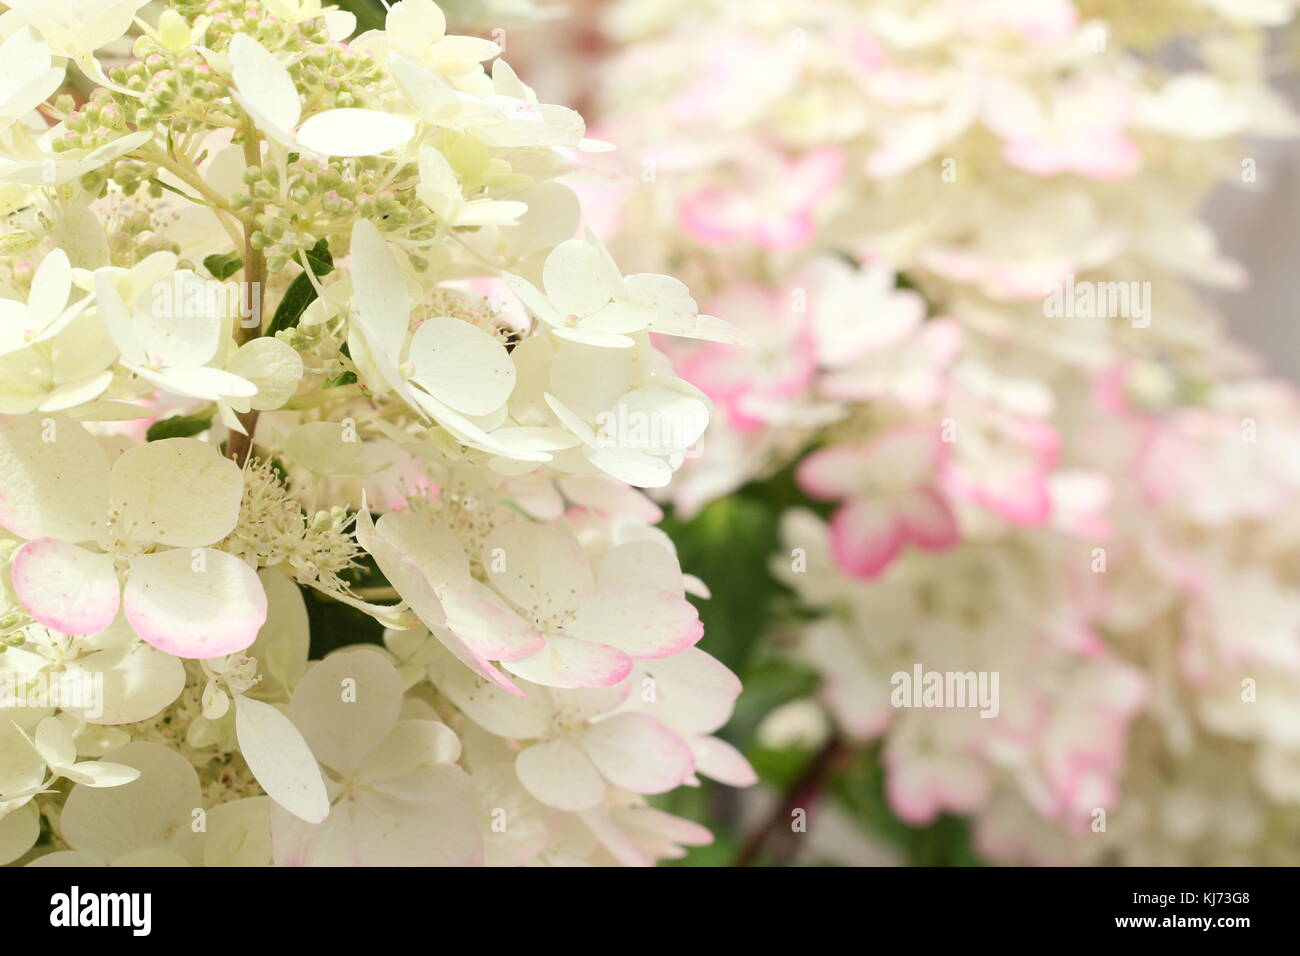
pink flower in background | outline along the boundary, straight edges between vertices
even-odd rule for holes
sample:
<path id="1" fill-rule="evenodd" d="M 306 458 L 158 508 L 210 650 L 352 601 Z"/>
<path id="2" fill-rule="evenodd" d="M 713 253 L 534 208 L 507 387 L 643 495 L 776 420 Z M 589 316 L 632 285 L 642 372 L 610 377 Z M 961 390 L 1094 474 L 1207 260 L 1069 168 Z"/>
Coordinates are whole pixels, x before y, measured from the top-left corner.
<path id="1" fill-rule="evenodd" d="M 1059 453 L 1059 435 L 1053 427 L 1044 422 L 987 409 L 982 419 L 967 418 L 958 423 L 961 438 L 954 442 L 958 449 L 945 470 L 944 487 L 953 496 L 993 512 L 1013 524 L 1031 526 L 1046 523 L 1052 515 L 1052 492 L 1049 482 Z"/>
<path id="2" fill-rule="evenodd" d="M 971 813 L 984 803 L 991 789 L 992 775 L 989 765 L 980 752 L 979 746 L 983 730 L 981 718 L 974 711 L 941 710 L 926 712 L 904 712 L 903 718 L 897 721 L 884 749 L 883 758 L 887 770 L 886 793 L 891 807 L 901 819 L 912 825 L 931 823 L 941 812 Z"/>
<path id="3" fill-rule="evenodd" d="M 955 517 L 937 487 L 937 476 L 946 452 L 937 431 L 929 426 L 897 426 L 865 443 L 830 447 L 813 453 L 801 463 L 796 474 L 800 487 L 813 498 L 843 502 L 831 520 L 831 552 L 839 568 L 857 578 L 874 578 L 884 571 L 907 543 L 928 551 L 941 551 L 957 545 L 960 536 Z"/>
<path id="4" fill-rule="evenodd" d="M 1140 149 L 1124 129 L 1134 113 L 1135 101 L 1130 88 L 1114 78 L 1095 75 L 1076 78 L 1063 85 L 1053 100 L 1045 105 L 1028 88 L 1006 80 L 994 80 L 987 89 L 983 115 L 984 125 L 1004 139 L 1003 157 L 1012 165 L 1038 176 L 1054 176 L 1069 172 L 1097 180 L 1125 179 L 1137 173 L 1141 158 Z"/>
<path id="5" fill-rule="evenodd" d="M 736 186 L 706 186 L 685 197 L 679 209 L 680 224 L 689 236 L 705 244 L 721 244 L 749 240 L 767 251 L 788 251 L 800 248 L 808 243 L 816 230 L 815 213 L 820 203 L 837 188 L 843 177 L 845 164 L 842 151 L 835 146 L 822 146 L 793 159 L 779 159 L 771 170 L 741 169 Z"/>
<path id="6" fill-rule="evenodd" d="M 744 348 L 708 342 L 694 351 L 681 365 L 683 376 L 706 393 L 726 415 L 728 425 L 743 432 L 763 428 L 780 416 L 781 409 L 801 398 L 808 390 L 816 371 L 816 350 L 808 313 L 796 310 L 795 289 L 766 289 L 754 283 L 736 283 L 709 302 L 708 309 L 751 334 L 756 347 Z"/>

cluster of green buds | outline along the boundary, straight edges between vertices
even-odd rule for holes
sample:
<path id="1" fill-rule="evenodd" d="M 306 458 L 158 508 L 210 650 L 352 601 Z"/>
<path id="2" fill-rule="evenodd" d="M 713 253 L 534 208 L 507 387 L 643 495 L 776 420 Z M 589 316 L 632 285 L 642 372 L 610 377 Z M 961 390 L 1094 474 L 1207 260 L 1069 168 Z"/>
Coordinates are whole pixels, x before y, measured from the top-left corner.
<path id="1" fill-rule="evenodd" d="M 332 245 L 346 237 L 357 218 L 365 218 L 418 240 L 434 236 L 435 222 L 414 193 L 418 173 L 413 163 L 394 170 L 392 162 L 372 157 L 323 161 L 295 154 L 282 170 L 273 165 L 246 167 L 242 178 L 249 192 L 231 197 L 232 209 L 249 212 L 255 228 L 250 242 L 265 255 L 269 272 L 279 272 L 323 238 Z"/>

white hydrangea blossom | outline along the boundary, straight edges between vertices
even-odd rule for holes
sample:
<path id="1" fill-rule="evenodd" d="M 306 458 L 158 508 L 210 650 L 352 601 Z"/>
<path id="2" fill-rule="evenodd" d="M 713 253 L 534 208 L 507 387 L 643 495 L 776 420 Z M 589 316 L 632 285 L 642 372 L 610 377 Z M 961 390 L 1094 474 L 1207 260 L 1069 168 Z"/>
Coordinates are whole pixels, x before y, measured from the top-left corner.
<path id="1" fill-rule="evenodd" d="M 578 238 L 578 201 L 565 181 L 579 153 L 604 151 L 572 109 L 541 103 L 485 39 L 450 35 L 434 0 L 398 0 L 382 29 L 353 37 L 355 18 L 311 0 L 175 0 L 152 22 L 140 21 L 141 0 L 83 0 L 58 5 L 14 1 L 0 20 L 0 181 L 7 218 L 0 279 L 0 861 L 43 865 L 645 865 L 709 840 L 708 832 L 649 807 L 646 798 L 709 776 L 743 787 L 754 780 L 747 762 L 713 733 L 728 719 L 740 682 L 695 645 L 703 628 L 688 595 L 708 593 L 682 571 L 653 504 L 634 488 L 665 485 L 708 423 L 709 399 L 677 377 L 649 333 L 738 342 L 738 332 L 699 311 L 685 286 L 666 275 L 623 275 L 594 234 Z M 57 92 L 69 63 L 98 86 L 80 106 Z M 136 23 L 141 32 L 126 63 L 98 56 Z M 342 621 L 355 647 L 315 634 L 308 622 Z"/>

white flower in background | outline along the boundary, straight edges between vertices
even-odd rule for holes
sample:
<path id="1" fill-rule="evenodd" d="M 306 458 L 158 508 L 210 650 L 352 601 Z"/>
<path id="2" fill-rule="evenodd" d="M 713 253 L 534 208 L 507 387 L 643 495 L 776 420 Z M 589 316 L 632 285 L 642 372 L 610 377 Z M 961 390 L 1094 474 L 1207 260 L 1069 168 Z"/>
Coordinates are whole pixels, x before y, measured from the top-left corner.
<path id="1" fill-rule="evenodd" d="M 190 439 L 167 439 L 125 451 L 111 466 L 102 446 L 79 424 L 68 419 L 25 416 L 0 421 L 0 459 L 5 477 L 0 485 L 0 525 L 28 540 L 11 559 L 14 588 L 25 608 L 40 622 L 67 635 L 95 634 L 110 626 L 121 607 L 134 631 L 153 646 L 182 657 L 214 657 L 242 649 L 252 642 L 266 615 L 266 598 L 253 570 L 232 555 L 210 548 L 235 526 L 244 483 L 238 468 L 209 445 Z"/>

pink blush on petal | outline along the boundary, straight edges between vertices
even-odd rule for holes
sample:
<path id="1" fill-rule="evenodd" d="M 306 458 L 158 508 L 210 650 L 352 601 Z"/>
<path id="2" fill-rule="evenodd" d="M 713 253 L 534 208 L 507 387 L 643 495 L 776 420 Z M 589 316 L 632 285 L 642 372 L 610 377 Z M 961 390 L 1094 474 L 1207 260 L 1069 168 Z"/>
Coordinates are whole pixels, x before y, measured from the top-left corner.
<path id="1" fill-rule="evenodd" d="M 110 625 L 118 613 L 121 596 L 120 586 L 108 555 L 94 553 L 52 538 L 44 538 L 28 542 L 15 553 L 11 567 L 11 581 L 19 601 L 38 622 L 64 634 L 83 635 L 98 633 Z"/>
<path id="2" fill-rule="evenodd" d="M 846 574 L 861 579 L 874 578 L 883 572 L 897 556 L 903 542 L 902 526 L 894 516 L 861 500 L 844 505 L 831 518 L 831 552 L 837 566 Z"/>

